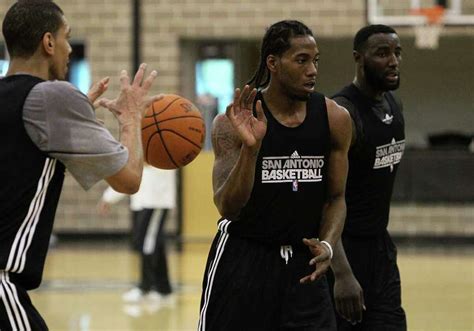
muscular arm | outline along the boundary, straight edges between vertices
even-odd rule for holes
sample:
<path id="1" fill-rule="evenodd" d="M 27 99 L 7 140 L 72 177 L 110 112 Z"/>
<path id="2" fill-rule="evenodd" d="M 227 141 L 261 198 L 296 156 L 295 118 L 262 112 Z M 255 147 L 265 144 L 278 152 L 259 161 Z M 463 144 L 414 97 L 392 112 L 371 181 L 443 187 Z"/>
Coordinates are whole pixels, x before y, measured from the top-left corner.
<path id="1" fill-rule="evenodd" d="M 352 272 L 351 268 L 347 260 L 342 243 L 340 239 L 334 247 L 334 256 L 331 264 L 331 268 L 335 274 L 336 277 L 346 274 L 351 274 Z M 354 106 L 349 100 L 344 97 L 337 97 L 333 99 L 339 105 L 347 109 L 350 114 Z M 351 146 L 354 145 L 357 138 L 357 132 L 354 120 L 351 115 L 351 125 L 352 129 L 351 140 Z"/>
<path id="2" fill-rule="evenodd" d="M 331 152 L 329 157 L 328 180 L 328 194 L 326 202 L 324 206 L 320 231 L 320 238 L 330 243 L 333 248 L 339 240 L 344 224 L 346 213 L 345 192 L 345 188 L 348 170 L 348 160 L 347 155 L 351 140 L 351 121 L 349 113 L 342 107 L 338 106 L 333 100 L 326 99 L 331 137 Z"/>
<path id="3" fill-rule="evenodd" d="M 120 75 L 120 80 L 121 90 L 119 96 L 114 100 L 109 100 L 103 99 L 99 104 L 109 109 L 117 117 L 120 127 L 120 142 L 128 148 L 129 154 L 127 162 L 123 168 L 112 176 L 106 178 L 106 180 L 113 189 L 120 192 L 130 194 L 136 193 L 140 186 L 143 169 L 143 152 L 141 134 L 141 125 L 142 115 L 150 104 L 162 97 L 158 96 L 147 97 L 147 94 L 153 83 L 157 75 L 156 71 L 152 71 L 148 77 L 144 80 L 146 64 L 141 64 L 132 82 L 124 69 Z"/>
<path id="4" fill-rule="evenodd" d="M 320 239 L 327 242 L 333 249 L 339 241 L 343 229 L 346 213 L 345 192 L 345 188 L 348 170 L 348 160 L 347 155 L 351 139 L 351 123 L 350 116 L 346 110 L 338 105 L 332 100 L 326 99 L 331 139 L 331 150 L 328 162 L 328 190 L 326 200 L 323 208 L 319 234 Z M 310 239 L 303 238 L 303 243 L 308 246 L 315 257 L 311 259 L 310 265 L 315 265 L 316 269 L 313 273 L 300 279 L 301 283 L 314 281 L 323 275 L 327 270 L 331 264 L 329 248 L 317 239 L 314 238 Z"/>
<path id="5" fill-rule="evenodd" d="M 335 276 L 334 295 L 335 304 L 337 312 L 344 318 L 352 323 L 359 322 L 362 320 L 362 312 L 364 308 L 364 303 L 363 292 L 353 273 L 350 265 L 347 259 L 341 239 L 340 241 L 339 239 L 334 247 L 334 254 L 331 264 L 331 268 Z M 350 101 L 343 97 L 339 97 L 335 99 L 335 101 L 346 108 L 351 114 L 355 114 L 354 106 Z M 352 136 L 351 146 L 355 145 L 357 138 L 357 127 L 353 116 L 351 116 Z M 344 204 L 344 219 L 345 217 L 345 202 Z"/>
<path id="6" fill-rule="evenodd" d="M 355 107 L 352 102 L 345 98 L 345 97 L 340 96 L 333 99 L 338 105 L 344 107 L 349 113 L 350 114 L 354 114 L 355 110 L 354 111 Z M 351 142 L 350 146 L 352 147 L 355 143 L 357 138 L 357 130 L 353 115 L 351 115 L 351 123 L 352 129 Z"/>
<path id="7" fill-rule="evenodd" d="M 225 115 L 219 115 L 214 119 L 212 133 L 212 141 L 215 157 L 213 172 L 213 180 L 214 202 L 221 215 L 225 217 L 233 217 L 237 215 L 248 200 L 252 191 L 255 172 L 255 166 L 259 148 L 254 147 L 252 148 L 244 145 L 229 120 Z"/>

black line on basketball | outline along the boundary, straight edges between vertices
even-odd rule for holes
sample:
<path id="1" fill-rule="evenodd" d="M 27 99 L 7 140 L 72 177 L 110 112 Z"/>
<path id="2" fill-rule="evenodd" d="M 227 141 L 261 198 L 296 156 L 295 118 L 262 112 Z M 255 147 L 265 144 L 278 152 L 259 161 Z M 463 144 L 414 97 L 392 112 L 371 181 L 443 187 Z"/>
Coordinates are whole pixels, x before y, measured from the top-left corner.
<path id="1" fill-rule="evenodd" d="M 153 103 L 152 105 L 153 119 L 154 125 L 156 126 L 156 130 L 158 133 L 160 129 L 159 128 L 157 119 L 155 115 L 155 108 Z"/>
<path id="2" fill-rule="evenodd" d="M 161 136 L 161 132 L 171 132 L 178 136 L 187 141 L 196 147 L 200 149 L 201 149 L 201 146 L 196 144 L 191 140 L 177 132 L 173 130 L 169 129 L 164 129 L 159 131 Z"/>
<path id="3" fill-rule="evenodd" d="M 169 158 L 176 167 L 179 168 L 178 164 L 176 163 L 171 154 L 169 151 L 168 147 L 165 142 L 161 133 L 160 127 L 159 126 L 159 122 L 157 121 L 157 117 L 155 113 L 155 109 L 154 104 L 152 104 L 153 118 L 153 120 L 156 126 L 156 133 L 158 133 L 162 144 Z M 178 98 L 169 103 L 169 105 L 163 110 L 165 110 L 174 102 L 180 98 L 178 96 Z M 155 133 L 151 135 L 153 136 Z"/>
<path id="4" fill-rule="evenodd" d="M 157 132 L 153 132 L 155 133 L 151 134 L 148 140 L 147 149 L 146 153 L 147 153 L 148 156 L 148 148 L 149 148 L 151 139 L 157 134 L 159 135 L 164 148 L 169 158 L 176 167 L 179 168 L 179 166 L 175 161 L 172 156 L 167 147 L 159 130 L 158 132 Z M 148 161 L 148 157 L 146 158 Z"/>
<path id="5" fill-rule="evenodd" d="M 174 117 L 159 121 L 156 121 L 156 119 L 155 119 L 155 123 L 151 124 L 148 125 L 144 127 L 142 127 L 142 131 L 144 129 L 146 129 L 152 126 L 156 123 L 162 123 L 167 121 L 179 119 L 184 118 L 195 118 L 202 119 L 202 117 L 198 116 L 177 116 L 179 117 Z"/>
<path id="6" fill-rule="evenodd" d="M 175 102 L 180 99 L 182 99 L 181 97 L 177 97 L 177 98 L 173 100 L 161 111 L 157 113 L 155 113 L 154 104 L 156 103 L 152 103 L 153 117 L 155 117 L 160 114 L 164 112 L 169 109 L 170 106 Z M 152 116 L 150 116 L 145 116 L 145 118 L 148 118 Z"/>

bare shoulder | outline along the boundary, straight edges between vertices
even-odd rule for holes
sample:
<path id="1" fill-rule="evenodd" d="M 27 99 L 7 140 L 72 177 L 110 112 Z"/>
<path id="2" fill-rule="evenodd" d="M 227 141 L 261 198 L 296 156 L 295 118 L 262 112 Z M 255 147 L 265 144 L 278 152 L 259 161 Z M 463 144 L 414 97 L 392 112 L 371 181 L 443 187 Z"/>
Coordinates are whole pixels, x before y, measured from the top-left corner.
<path id="1" fill-rule="evenodd" d="M 238 136 L 230 121 L 225 114 L 219 114 L 214 118 L 212 128 L 212 141 L 214 152 L 217 156 L 228 153 L 234 150 L 240 149 L 241 141 Z"/>
<path id="2" fill-rule="evenodd" d="M 328 115 L 329 124 L 332 132 L 333 129 L 345 131 L 351 133 L 352 124 L 350 115 L 346 108 L 342 107 L 333 100 L 326 98 L 326 103 Z"/>

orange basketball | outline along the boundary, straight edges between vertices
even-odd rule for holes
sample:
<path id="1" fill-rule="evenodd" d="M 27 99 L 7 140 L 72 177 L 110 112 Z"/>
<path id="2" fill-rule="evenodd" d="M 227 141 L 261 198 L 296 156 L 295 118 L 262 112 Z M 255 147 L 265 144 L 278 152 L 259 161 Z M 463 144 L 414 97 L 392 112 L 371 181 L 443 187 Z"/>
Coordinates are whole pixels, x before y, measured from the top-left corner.
<path id="1" fill-rule="evenodd" d="M 174 169 L 182 167 L 194 160 L 200 152 L 202 148 L 205 136 L 205 125 L 201 114 L 194 104 L 181 96 L 169 94 L 164 96 L 161 100 L 154 102 L 146 112 L 142 121 L 142 137 L 145 161 L 152 166 L 163 169 Z"/>

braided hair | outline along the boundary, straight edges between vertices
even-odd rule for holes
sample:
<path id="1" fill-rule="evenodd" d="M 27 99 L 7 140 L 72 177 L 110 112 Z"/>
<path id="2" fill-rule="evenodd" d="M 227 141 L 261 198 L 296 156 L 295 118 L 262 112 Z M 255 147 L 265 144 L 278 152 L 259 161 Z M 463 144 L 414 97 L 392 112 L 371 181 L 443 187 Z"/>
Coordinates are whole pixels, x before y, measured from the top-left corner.
<path id="1" fill-rule="evenodd" d="M 304 23 L 294 20 L 283 20 L 272 25 L 268 28 L 263 38 L 260 53 L 260 63 L 252 78 L 246 83 L 258 89 L 266 87 L 269 84 L 271 75 L 267 67 L 266 60 L 269 55 L 281 56 L 286 51 L 291 48 L 291 39 L 298 36 L 310 36 L 314 37 L 313 32 Z"/>

